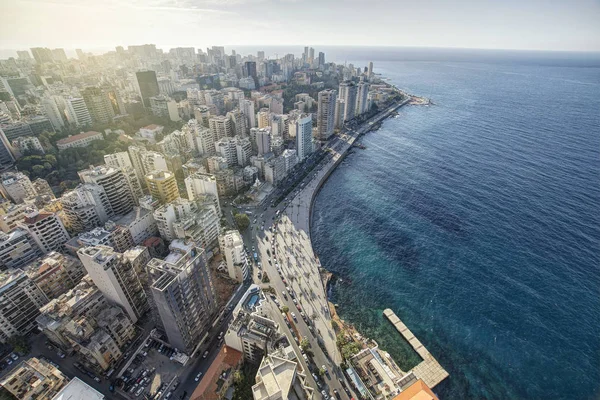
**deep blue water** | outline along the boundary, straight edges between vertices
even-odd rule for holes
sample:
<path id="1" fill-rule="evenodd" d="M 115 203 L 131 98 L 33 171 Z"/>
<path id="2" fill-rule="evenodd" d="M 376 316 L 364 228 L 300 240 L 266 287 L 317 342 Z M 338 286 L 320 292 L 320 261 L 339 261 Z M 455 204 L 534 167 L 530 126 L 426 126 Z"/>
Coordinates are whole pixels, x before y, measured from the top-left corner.
<path id="1" fill-rule="evenodd" d="M 316 199 L 312 227 L 314 247 L 324 266 L 344 279 L 334 287 L 333 298 L 342 317 L 379 342 L 407 370 L 419 360 L 380 313 L 387 307 L 392 308 L 449 372 L 451 376 L 434 390 L 444 399 L 600 399 L 600 68 L 555 67 L 505 63 L 405 62 L 376 62 L 376 70 L 410 92 L 432 98 L 436 105 L 403 107 L 398 118 L 388 119 L 380 130 L 368 134 L 361 140 L 367 150 L 356 149 L 332 175 Z"/>

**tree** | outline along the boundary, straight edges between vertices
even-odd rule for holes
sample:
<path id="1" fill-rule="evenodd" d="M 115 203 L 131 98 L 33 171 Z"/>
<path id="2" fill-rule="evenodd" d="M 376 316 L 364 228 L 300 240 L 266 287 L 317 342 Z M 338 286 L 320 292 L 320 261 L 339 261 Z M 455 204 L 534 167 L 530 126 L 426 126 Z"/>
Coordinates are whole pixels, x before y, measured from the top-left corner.
<path id="1" fill-rule="evenodd" d="M 21 354 L 25 354 L 29 352 L 30 347 L 28 342 L 26 338 L 22 336 L 17 335 L 10 338 L 8 342 L 13 347 L 14 351 Z"/>
<path id="2" fill-rule="evenodd" d="M 234 216 L 235 221 L 237 226 L 240 231 L 245 231 L 248 227 L 250 224 L 250 220 L 248 216 L 244 213 L 239 213 Z"/>
<path id="3" fill-rule="evenodd" d="M 303 338 L 300 343 L 300 348 L 305 352 L 307 352 L 310 348 L 310 343 L 307 338 Z"/>
<path id="4" fill-rule="evenodd" d="M 282 308 L 282 312 L 287 314 L 289 311 L 289 307 L 286 305 L 285 304 Z"/>

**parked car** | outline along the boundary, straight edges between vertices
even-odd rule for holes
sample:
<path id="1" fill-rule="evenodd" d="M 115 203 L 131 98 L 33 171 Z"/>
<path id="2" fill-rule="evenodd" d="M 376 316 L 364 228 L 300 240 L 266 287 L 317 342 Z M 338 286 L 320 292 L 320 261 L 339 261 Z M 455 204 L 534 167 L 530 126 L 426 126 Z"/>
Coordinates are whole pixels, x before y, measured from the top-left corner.
<path id="1" fill-rule="evenodd" d="M 203 373 L 201 372 L 200 372 L 196 375 L 195 380 L 197 383 L 200 379 Z"/>

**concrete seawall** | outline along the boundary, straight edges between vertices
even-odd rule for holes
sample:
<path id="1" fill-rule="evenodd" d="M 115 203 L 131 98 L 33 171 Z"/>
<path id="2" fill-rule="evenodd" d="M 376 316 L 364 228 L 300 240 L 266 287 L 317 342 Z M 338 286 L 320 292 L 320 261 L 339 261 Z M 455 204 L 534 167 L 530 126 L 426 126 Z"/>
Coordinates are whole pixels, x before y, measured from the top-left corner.
<path id="1" fill-rule="evenodd" d="M 386 318 L 393 324 L 396 329 L 406 340 L 413 348 L 422 359 L 422 362 L 409 371 L 413 373 L 416 377 L 421 379 L 426 383 L 428 387 L 433 388 L 449 376 L 448 372 L 442 367 L 426 348 L 414 335 L 410 330 L 391 309 L 386 309 L 383 313 Z"/>
<path id="2" fill-rule="evenodd" d="M 312 194 L 309 206 L 309 225 L 308 233 L 312 244 L 312 236 L 310 226 L 312 222 L 314 200 L 315 200 L 322 187 L 337 167 L 345 158 L 355 142 L 362 136 L 370 131 L 372 125 L 379 123 L 390 117 L 390 115 L 401 107 L 409 103 L 410 99 L 406 99 L 393 106 L 389 107 L 384 111 L 383 111 L 372 120 L 366 122 L 351 135 L 342 152 L 338 153 L 338 157 L 319 180 Z M 318 257 L 314 249 L 314 244 L 313 247 L 313 253 Z"/>

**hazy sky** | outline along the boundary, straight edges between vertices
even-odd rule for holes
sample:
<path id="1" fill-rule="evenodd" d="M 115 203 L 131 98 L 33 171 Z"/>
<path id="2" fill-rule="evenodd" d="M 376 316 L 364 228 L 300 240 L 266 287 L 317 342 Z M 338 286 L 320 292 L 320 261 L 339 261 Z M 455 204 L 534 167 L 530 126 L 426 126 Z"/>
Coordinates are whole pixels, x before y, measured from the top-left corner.
<path id="1" fill-rule="evenodd" d="M 308 0 L 0 0 L 0 49 L 21 49 L 40 46 L 90 50 L 132 44 L 154 43 L 163 48 L 182 46 L 204 47 L 211 45 L 279 45 L 283 44 L 310 45 L 366 45 L 558 50 L 600 51 L 600 1 L 594 0 Z"/>

